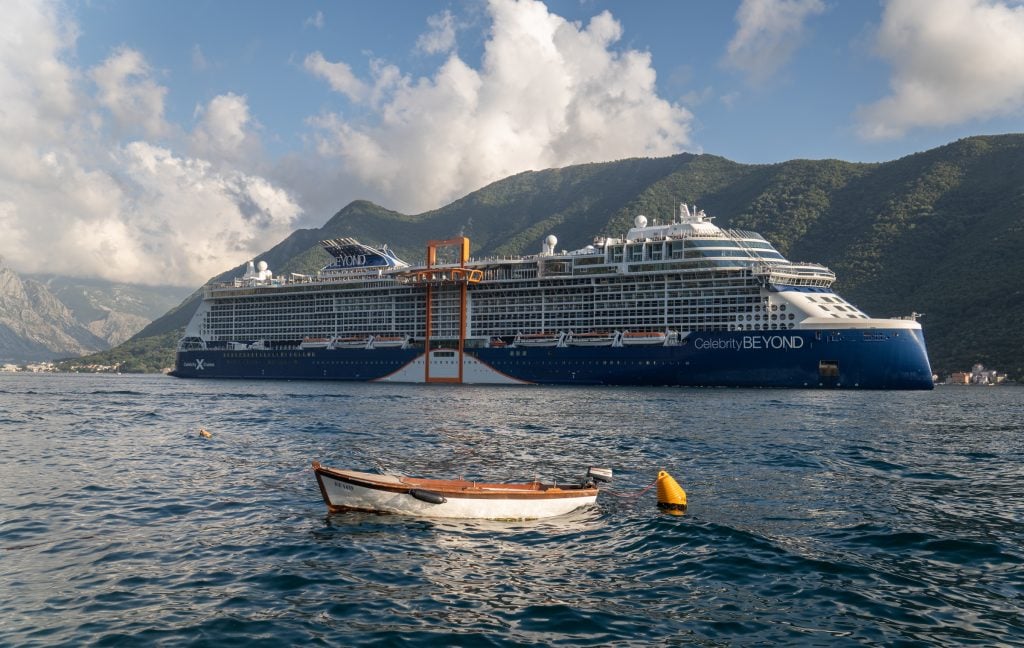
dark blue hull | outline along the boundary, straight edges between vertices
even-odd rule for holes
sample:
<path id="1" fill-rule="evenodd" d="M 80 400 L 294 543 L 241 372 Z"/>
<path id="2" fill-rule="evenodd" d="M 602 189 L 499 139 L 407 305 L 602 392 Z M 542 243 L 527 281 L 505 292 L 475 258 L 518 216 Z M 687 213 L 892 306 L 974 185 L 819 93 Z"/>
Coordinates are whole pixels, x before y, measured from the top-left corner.
<path id="1" fill-rule="evenodd" d="M 933 381 L 922 332 L 911 329 L 850 329 L 831 331 L 718 332 L 690 334 L 680 345 L 665 346 L 498 348 L 467 348 L 462 382 L 609 385 L 650 385 L 889 389 L 932 389 Z M 423 349 L 384 349 L 192 350 L 178 352 L 174 376 L 195 378 L 304 379 L 368 381 L 427 382 Z M 436 378 L 441 368 L 434 364 L 432 369 Z"/>

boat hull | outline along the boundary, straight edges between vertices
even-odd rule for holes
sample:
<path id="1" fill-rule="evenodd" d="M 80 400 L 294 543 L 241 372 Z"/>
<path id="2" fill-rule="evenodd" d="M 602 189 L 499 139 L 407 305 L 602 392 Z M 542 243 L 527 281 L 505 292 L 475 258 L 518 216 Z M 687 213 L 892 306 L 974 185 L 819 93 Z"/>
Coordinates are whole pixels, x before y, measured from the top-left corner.
<path id="1" fill-rule="evenodd" d="M 805 330 L 693 333 L 678 344 L 661 346 L 519 348 L 468 348 L 464 356 L 462 383 L 509 384 L 651 385 L 855 389 L 933 389 L 932 374 L 920 329 L 893 329 Z M 423 349 L 327 349 L 238 351 L 214 349 L 179 351 L 173 376 L 193 378 L 293 379 L 411 382 L 427 382 Z"/>
<path id="2" fill-rule="evenodd" d="M 313 469 L 324 501 L 330 512 L 360 511 L 455 519 L 502 519 L 506 520 L 539 519 L 562 515 L 595 502 L 598 492 L 596 488 L 544 487 L 538 483 L 522 484 L 479 484 L 461 481 L 426 480 L 327 468 L 314 461 Z"/>

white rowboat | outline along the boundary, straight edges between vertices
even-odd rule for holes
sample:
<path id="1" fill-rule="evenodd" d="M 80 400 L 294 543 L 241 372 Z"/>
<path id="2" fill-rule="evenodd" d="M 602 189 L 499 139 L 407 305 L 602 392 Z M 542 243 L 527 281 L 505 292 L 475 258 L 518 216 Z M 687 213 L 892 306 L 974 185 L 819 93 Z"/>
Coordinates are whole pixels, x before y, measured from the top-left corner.
<path id="1" fill-rule="evenodd" d="M 330 468 L 313 461 L 312 466 L 323 498 L 330 512 L 362 511 L 445 518 L 518 520 L 546 518 L 565 514 L 596 501 L 598 490 L 595 480 L 606 481 L 611 478 L 611 470 L 592 468 L 583 482 L 578 484 L 546 484 L 536 481 L 521 483 L 484 483 L 461 479 L 445 480 L 378 474 Z"/>

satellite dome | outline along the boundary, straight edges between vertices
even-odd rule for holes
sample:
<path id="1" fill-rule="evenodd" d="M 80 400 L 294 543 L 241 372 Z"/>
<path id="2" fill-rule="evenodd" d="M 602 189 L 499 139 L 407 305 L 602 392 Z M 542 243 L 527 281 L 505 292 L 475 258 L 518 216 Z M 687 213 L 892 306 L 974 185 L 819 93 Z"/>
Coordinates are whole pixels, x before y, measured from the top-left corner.
<path id="1" fill-rule="evenodd" d="M 643 228 L 647 226 L 648 222 L 647 218 L 643 215 L 636 216 L 634 221 L 635 227 L 639 228 Z"/>
<path id="2" fill-rule="evenodd" d="M 262 272 L 267 270 L 268 264 L 264 261 L 260 261 L 257 265 L 258 271 Z"/>
<path id="3" fill-rule="evenodd" d="M 557 237 L 553 235 L 549 235 L 546 239 L 547 244 L 553 251 L 558 241 Z"/>

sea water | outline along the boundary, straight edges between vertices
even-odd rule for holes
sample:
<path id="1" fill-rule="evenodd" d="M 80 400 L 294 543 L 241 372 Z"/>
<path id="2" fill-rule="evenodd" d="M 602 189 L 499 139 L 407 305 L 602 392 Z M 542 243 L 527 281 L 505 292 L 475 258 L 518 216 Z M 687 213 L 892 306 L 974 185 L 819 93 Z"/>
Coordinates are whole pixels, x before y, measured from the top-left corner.
<path id="1" fill-rule="evenodd" d="M 1024 388 L 941 387 L 929 393 L 656 388 L 470 387 L 294 382 L 190 381 L 161 376 L 0 374 L 0 644 L 7 645 L 493 645 L 908 645 L 1021 644 L 1024 633 Z M 592 465 L 611 467 L 616 479 L 592 507 L 550 520 L 526 522 L 447 521 L 358 513 L 328 515 L 310 468 L 312 459 L 336 467 L 497 481 L 576 480 Z M 689 494 L 689 512 L 681 518 L 658 513 L 651 484 L 660 468 L 669 471 Z"/>

